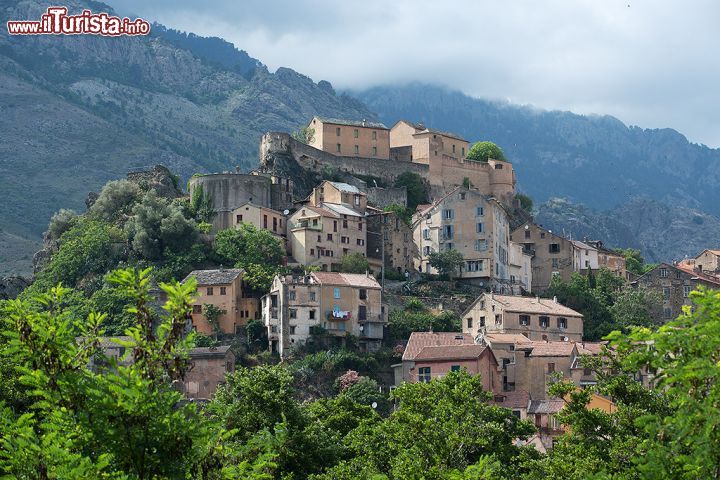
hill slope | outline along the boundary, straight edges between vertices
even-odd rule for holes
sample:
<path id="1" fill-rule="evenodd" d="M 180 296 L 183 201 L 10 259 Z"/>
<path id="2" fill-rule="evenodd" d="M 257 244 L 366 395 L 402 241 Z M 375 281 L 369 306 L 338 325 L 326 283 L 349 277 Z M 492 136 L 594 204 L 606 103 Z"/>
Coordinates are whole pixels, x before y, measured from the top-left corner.
<path id="1" fill-rule="evenodd" d="M 328 82 L 316 82 L 287 68 L 271 74 L 261 63 L 219 38 L 206 39 L 157 27 L 149 37 L 107 38 L 88 36 L 64 36 L 12 37 L 0 28 L 0 168 L 3 172 L 0 183 L 8 208 L 0 209 L 0 226 L 13 240 L 13 252 L 38 241 L 52 213 L 61 207 L 82 210 L 87 192 L 98 188 L 108 180 L 124 176 L 129 168 L 162 163 L 186 177 L 196 171 L 231 170 L 237 165 L 246 169 L 256 166 L 259 137 L 268 130 L 294 130 L 314 114 L 341 117 L 375 117 L 355 99 L 336 94 Z M 0 4 L 0 23 L 9 19 L 38 18 L 52 2 L 26 1 Z M 66 4 L 73 13 L 85 8 L 112 13 L 111 7 L 95 2 L 72 1 Z M 27 273 L 30 264 L 25 262 L 19 269 Z"/>

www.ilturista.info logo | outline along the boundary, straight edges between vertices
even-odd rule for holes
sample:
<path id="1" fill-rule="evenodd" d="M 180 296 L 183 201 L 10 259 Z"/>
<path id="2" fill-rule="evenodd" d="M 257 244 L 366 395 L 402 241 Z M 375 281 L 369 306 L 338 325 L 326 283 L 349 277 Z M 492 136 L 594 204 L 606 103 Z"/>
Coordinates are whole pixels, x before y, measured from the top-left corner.
<path id="1" fill-rule="evenodd" d="M 86 34 L 108 36 L 135 35 L 147 35 L 150 31 L 150 24 L 141 18 L 133 20 L 108 15 L 107 13 L 93 13 L 89 10 L 84 10 L 78 15 L 68 15 L 68 7 L 49 7 L 41 17 L 39 21 L 7 21 L 7 28 L 10 35 L 73 35 Z"/>

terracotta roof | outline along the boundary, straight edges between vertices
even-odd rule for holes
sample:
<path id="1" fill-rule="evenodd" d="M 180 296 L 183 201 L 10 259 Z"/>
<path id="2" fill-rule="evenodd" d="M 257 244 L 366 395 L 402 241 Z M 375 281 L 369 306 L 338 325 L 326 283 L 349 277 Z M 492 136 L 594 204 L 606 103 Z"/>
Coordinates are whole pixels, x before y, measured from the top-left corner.
<path id="1" fill-rule="evenodd" d="M 308 205 L 304 205 L 298 210 L 300 211 L 303 209 L 307 209 L 322 216 L 336 218 L 340 218 L 339 214 L 333 211 L 319 207 L 315 206 Z"/>
<path id="2" fill-rule="evenodd" d="M 315 278 L 318 283 L 326 285 L 330 285 L 347 286 L 367 288 L 380 289 L 380 285 L 372 275 L 348 273 L 330 272 L 314 272 L 310 275 Z"/>
<path id="3" fill-rule="evenodd" d="M 593 250 L 597 250 L 597 248 L 584 242 L 577 240 L 571 240 L 571 243 L 576 247 L 582 249 Z"/>
<path id="4" fill-rule="evenodd" d="M 499 406 L 507 408 L 514 409 L 528 408 L 530 401 L 530 396 L 529 392 L 525 391 L 510 391 L 495 395 L 497 396 L 503 396 L 504 400 L 501 402 L 494 402 Z"/>
<path id="5" fill-rule="evenodd" d="M 516 350 L 530 350 L 530 357 L 563 357 L 570 356 L 575 348 L 575 343 L 571 342 L 549 341 L 551 342 L 535 341 L 517 346 L 516 345 Z"/>
<path id="6" fill-rule="evenodd" d="M 475 345 L 471 334 L 456 332 L 412 332 L 409 339 L 402 358 L 404 360 L 414 360 L 421 352 L 426 347 L 469 345 Z"/>
<path id="7" fill-rule="evenodd" d="M 581 342 L 583 343 L 577 342 L 578 349 L 578 353 L 586 355 L 598 355 L 602 352 L 602 348 L 605 344 L 605 342 Z"/>
<path id="8" fill-rule="evenodd" d="M 229 284 L 235 280 L 238 276 L 242 274 L 242 269 L 217 269 L 213 270 L 196 270 L 191 272 L 183 281 L 184 284 L 190 277 L 195 277 L 199 285 L 222 285 Z"/>
<path id="9" fill-rule="evenodd" d="M 505 310 L 509 311 L 525 313 L 557 315 L 565 316 L 582 317 L 583 315 L 551 299 L 546 299 L 534 297 L 510 296 L 493 294 L 492 299 L 502 304 Z M 489 294 L 483 294 L 487 300 L 490 296 Z M 472 308 L 482 296 L 473 303 Z"/>
<path id="10" fill-rule="evenodd" d="M 565 401 L 561 399 L 550 399 L 548 400 L 532 400 L 529 405 L 527 413 L 530 414 L 553 414 L 558 412 L 563 409 L 565 405 Z"/>
<path id="11" fill-rule="evenodd" d="M 701 281 L 711 283 L 716 285 L 720 285 L 720 278 L 710 275 L 706 273 L 695 270 L 691 266 L 679 265 L 673 265 L 673 267 L 684 272 L 692 275 Z"/>
<path id="12" fill-rule="evenodd" d="M 363 127 L 381 129 L 388 129 L 384 124 L 377 122 L 372 122 L 365 120 L 355 120 L 339 119 L 322 117 L 316 116 L 316 118 L 323 123 L 341 125 Z"/>
<path id="13" fill-rule="evenodd" d="M 492 343 L 508 343 L 512 344 L 523 343 L 530 343 L 531 341 L 525 336 L 521 334 L 490 333 L 487 333 L 482 336 L 489 342 Z"/>
<path id="14" fill-rule="evenodd" d="M 474 344 L 466 344 L 464 345 L 427 346 L 426 346 L 415 356 L 414 361 L 445 360 L 469 360 L 478 358 L 484 352 L 487 347 Z"/>

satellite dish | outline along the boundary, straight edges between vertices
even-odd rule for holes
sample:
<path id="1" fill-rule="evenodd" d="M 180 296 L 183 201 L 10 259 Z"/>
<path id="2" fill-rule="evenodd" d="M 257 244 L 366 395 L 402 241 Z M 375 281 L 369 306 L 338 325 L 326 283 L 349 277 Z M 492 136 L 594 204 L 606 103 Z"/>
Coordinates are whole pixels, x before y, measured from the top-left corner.
<path id="1" fill-rule="evenodd" d="M 376 409 L 378 405 L 377 402 L 373 402 L 371 405 L 372 408 L 375 409 Z"/>
<path id="2" fill-rule="evenodd" d="M 287 209 L 286 208 L 283 212 L 284 215 L 288 215 L 289 214 L 289 210 Z"/>

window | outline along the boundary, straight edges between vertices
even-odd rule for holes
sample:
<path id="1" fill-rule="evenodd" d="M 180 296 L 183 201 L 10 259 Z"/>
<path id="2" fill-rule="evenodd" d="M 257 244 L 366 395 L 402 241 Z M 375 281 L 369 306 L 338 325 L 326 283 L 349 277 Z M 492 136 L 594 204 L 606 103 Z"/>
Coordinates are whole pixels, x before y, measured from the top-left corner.
<path id="1" fill-rule="evenodd" d="M 430 233 L 429 229 L 423 229 L 423 231 L 422 235 L 423 239 L 430 239 Z"/>
<path id="2" fill-rule="evenodd" d="M 359 147 L 358 145 L 354 145 L 354 152 L 355 154 L 359 154 Z"/>
<path id="3" fill-rule="evenodd" d="M 476 207 L 476 217 L 477 215 L 479 217 L 484 216 L 484 207 L 480 206 Z"/>
<path id="4" fill-rule="evenodd" d="M 354 130 L 353 134 L 354 138 L 358 138 L 359 136 L 359 131 L 358 129 L 354 129 Z"/>
<path id="5" fill-rule="evenodd" d="M 567 329 L 567 319 L 562 317 L 561 317 L 557 319 L 557 324 L 558 328 L 563 329 Z"/>
<path id="6" fill-rule="evenodd" d="M 453 219 L 454 217 L 454 210 L 452 209 L 444 209 L 442 212 L 442 218 L 445 219 Z"/>
<path id="7" fill-rule="evenodd" d="M 360 289 L 359 292 L 359 299 L 362 300 L 366 300 L 367 298 L 367 290 L 365 289 Z"/>
<path id="8" fill-rule="evenodd" d="M 560 244 L 554 243 L 553 244 L 549 244 L 549 253 L 559 253 L 560 251 Z"/>
<path id="9" fill-rule="evenodd" d="M 693 287 L 685 285 L 687 286 L 683 286 L 683 296 L 684 298 L 688 298 L 691 291 L 692 291 L 692 288 Z"/>
<path id="10" fill-rule="evenodd" d="M 555 371 L 555 363 L 551 363 L 553 362 L 547 364 L 547 373 L 554 373 Z"/>
<path id="11" fill-rule="evenodd" d="M 462 147 L 461 152 L 462 150 L 462 155 L 464 158 L 465 154 L 465 147 Z"/>
<path id="12" fill-rule="evenodd" d="M 341 134 L 341 129 L 342 128 L 338 127 L 336 129 L 336 136 L 340 136 Z"/>
<path id="13" fill-rule="evenodd" d="M 367 307 L 364 305 L 360 305 L 358 308 L 358 320 L 361 321 L 367 320 Z"/>
<path id="14" fill-rule="evenodd" d="M 236 214 L 236 223 L 241 223 L 243 220 L 243 216 L 242 214 L 238 214 L 237 216 Z"/>
<path id="15" fill-rule="evenodd" d="M 418 370 L 419 374 L 418 378 L 419 382 L 430 382 L 431 378 L 431 367 L 420 367 Z"/>
<path id="16" fill-rule="evenodd" d="M 327 241 L 333 241 L 333 237 L 332 233 L 328 233 L 327 236 Z"/>
<path id="17" fill-rule="evenodd" d="M 500 314 L 496 314 L 495 317 L 495 324 L 497 325 L 501 325 L 502 323 L 501 316 Z"/>
<path id="18" fill-rule="evenodd" d="M 316 249 L 312 248 L 310 250 L 310 256 L 314 256 L 315 254 L 315 250 Z"/>
<path id="19" fill-rule="evenodd" d="M 335 287 L 333 291 L 334 293 L 334 298 L 336 299 L 341 299 L 340 288 Z"/>
<path id="20" fill-rule="evenodd" d="M 293 289 L 293 291 L 290 291 L 288 295 L 289 300 L 296 300 L 296 293 Z"/>
<path id="21" fill-rule="evenodd" d="M 214 294 L 213 291 L 213 287 L 207 287 L 206 292 L 206 293 L 208 296 L 212 296 Z"/>
<path id="22" fill-rule="evenodd" d="M 312 301 L 316 301 L 316 292 L 312 291 L 310 291 L 309 294 L 309 300 Z"/>
<path id="23" fill-rule="evenodd" d="M 530 230 L 525 230 L 524 235 L 525 239 L 529 239 L 531 238 L 531 234 Z"/>
<path id="24" fill-rule="evenodd" d="M 482 315 L 479 319 L 479 325 L 480 327 L 484 327 L 485 325 L 485 317 L 483 316 Z"/>
<path id="25" fill-rule="evenodd" d="M 677 279 L 681 279 L 681 273 L 680 271 L 676 271 L 676 277 Z M 700 264 L 698 267 L 700 271 L 702 271 L 702 267 Z"/>
<path id="26" fill-rule="evenodd" d="M 293 308 L 289 309 L 289 316 L 292 320 L 293 319 L 297 318 L 297 309 L 291 309 Z"/>
<path id="27" fill-rule="evenodd" d="M 475 242 L 475 250 L 478 251 L 484 251 L 488 249 L 488 241 L 484 239 L 476 239 Z"/>
<path id="28" fill-rule="evenodd" d="M 220 295 L 226 295 L 226 287 L 220 287 Z"/>
<path id="29" fill-rule="evenodd" d="M 503 169 L 503 165 L 501 164 L 496 164 L 494 168 L 497 169 Z"/>
<path id="30" fill-rule="evenodd" d="M 662 278 L 667 278 L 668 276 L 668 272 L 667 268 L 661 268 L 659 271 L 659 276 Z"/>
<path id="31" fill-rule="evenodd" d="M 310 309 L 312 310 L 309 310 L 309 319 L 314 321 L 316 312 L 314 309 Z"/>
<path id="32" fill-rule="evenodd" d="M 460 365 L 452 365 L 451 368 L 451 372 L 459 372 L 461 368 Z"/>
<path id="33" fill-rule="evenodd" d="M 296 334 L 296 327 L 295 325 L 291 325 L 289 326 L 290 334 L 292 335 Z"/>
<path id="34" fill-rule="evenodd" d="M 478 260 L 474 261 L 468 261 L 467 264 L 467 271 L 470 272 L 478 272 L 483 270 L 483 260 Z"/>
<path id="35" fill-rule="evenodd" d="M 423 249 L 423 254 L 426 256 L 428 256 L 432 251 L 430 246 L 424 246 Z"/>
<path id="36" fill-rule="evenodd" d="M 663 287 L 663 296 L 665 300 L 666 300 L 670 299 L 671 291 L 670 287 Z"/>
<path id="37" fill-rule="evenodd" d="M 358 224 L 358 230 L 361 231 L 363 230 L 363 226 L 362 221 L 359 221 Z"/>
<path id="38" fill-rule="evenodd" d="M 465 192 L 461 192 L 460 195 L 460 200 L 465 200 L 466 196 L 466 193 Z"/>
<path id="39" fill-rule="evenodd" d="M 192 313 L 195 314 L 201 314 L 202 312 L 202 306 L 200 305 L 193 305 Z"/>
<path id="40" fill-rule="evenodd" d="M 374 131 L 372 133 L 372 139 L 375 140 L 377 139 L 377 133 L 378 132 Z"/>
<path id="41" fill-rule="evenodd" d="M 348 223 L 347 219 L 344 219 L 342 223 L 342 227 L 346 229 L 348 228 Z"/>
<path id="42" fill-rule="evenodd" d="M 543 239 L 545 238 L 545 232 L 541 232 L 540 234 L 540 238 Z"/>
<path id="43" fill-rule="evenodd" d="M 354 202 L 356 206 L 360 205 L 360 195 L 354 195 Z"/>
<path id="44" fill-rule="evenodd" d="M 452 153 L 456 153 L 456 147 L 453 143 L 452 148 Z"/>
<path id="45" fill-rule="evenodd" d="M 548 328 L 549 326 L 549 317 L 545 316 L 540 316 L 539 319 L 539 323 L 541 328 Z"/>
<path id="46" fill-rule="evenodd" d="M 372 154 L 373 156 L 377 156 L 377 147 L 373 146 L 372 149 Z"/>
<path id="47" fill-rule="evenodd" d="M 559 259 L 557 258 L 553 258 L 551 259 L 552 263 L 552 268 L 559 268 Z"/>
<path id="48" fill-rule="evenodd" d="M 470 329 L 473 327 L 473 319 L 470 317 L 468 317 L 467 320 L 467 328 Z"/>
<path id="49" fill-rule="evenodd" d="M 672 313 L 671 308 L 667 307 L 666 306 L 663 310 L 663 316 L 665 319 L 669 319 L 672 317 Z"/>
<path id="50" fill-rule="evenodd" d="M 454 235 L 453 232 L 454 232 L 453 225 L 445 225 L 443 228 L 443 234 L 446 239 L 452 239 Z"/>
<path id="51" fill-rule="evenodd" d="M 476 233 L 484 233 L 484 225 L 482 222 L 478 222 L 476 225 Z"/>
<path id="52" fill-rule="evenodd" d="M 333 232 L 337 232 L 337 222 L 335 219 L 333 222 Z"/>
<path id="53" fill-rule="evenodd" d="M 528 315 L 520 315 L 519 317 L 519 321 L 520 325 L 525 326 L 529 326 L 530 324 L 530 316 Z"/>
<path id="54" fill-rule="evenodd" d="M 593 372 L 591 368 L 586 367 L 584 368 L 583 369 L 583 374 L 584 376 L 588 376 L 592 375 Z"/>
<path id="55" fill-rule="evenodd" d="M 357 241 L 356 242 L 358 246 L 364 246 L 365 242 L 363 239 L 357 239 Z"/>

